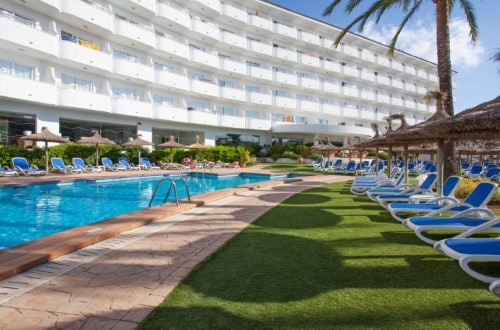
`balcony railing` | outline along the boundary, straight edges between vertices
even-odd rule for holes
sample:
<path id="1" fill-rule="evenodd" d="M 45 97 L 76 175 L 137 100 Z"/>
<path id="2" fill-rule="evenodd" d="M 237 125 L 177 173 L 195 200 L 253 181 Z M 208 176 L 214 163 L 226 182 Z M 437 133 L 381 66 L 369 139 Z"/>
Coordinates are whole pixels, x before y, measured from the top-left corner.
<path id="1" fill-rule="evenodd" d="M 155 71 L 155 83 L 162 86 L 174 89 L 178 89 L 184 91 L 189 91 L 189 81 L 186 76 L 173 73 L 166 71 Z"/>
<path id="2" fill-rule="evenodd" d="M 271 44 L 266 44 L 258 41 L 252 40 L 248 40 L 248 50 L 259 54 L 269 56 L 273 56 L 273 48 Z"/>
<path id="3" fill-rule="evenodd" d="M 105 93 L 100 93 L 89 91 L 81 90 L 74 88 L 67 88 L 59 87 L 59 100 L 58 105 L 63 107 L 78 108 L 86 110 L 105 112 L 111 112 L 111 98 L 109 94 Z"/>
<path id="4" fill-rule="evenodd" d="M 228 3 L 225 3 L 221 5 L 221 14 L 226 17 L 226 21 L 227 20 L 232 24 L 242 25 L 246 25 L 248 20 L 248 16 L 246 11 L 240 8 L 234 6 Z"/>
<path id="5" fill-rule="evenodd" d="M 255 15 L 248 15 L 248 24 L 252 27 L 262 32 L 272 32 L 273 30 L 273 23 L 270 19 L 262 17 Z"/>
<path id="6" fill-rule="evenodd" d="M 247 73 L 247 68 L 245 63 L 239 62 L 225 58 L 219 58 L 220 68 L 222 70 L 236 74 L 245 76 Z"/>
<path id="7" fill-rule="evenodd" d="M 190 29 L 191 24 L 191 20 L 189 16 L 189 12 L 184 8 L 173 6 L 170 2 L 158 1 L 157 10 L 157 17 L 163 21 L 171 28 L 178 31 L 186 31 Z"/>
<path id="8" fill-rule="evenodd" d="M 63 15 L 69 15 L 74 21 L 83 23 L 83 25 L 90 25 L 109 32 L 113 32 L 113 18 L 112 14 L 108 8 L 90 1 L 60 1 L 60 13 Z"/>
<path id="9" fill-rule="evenodd" d="M 0 74 L 0 97 L 5 98 L 10 98 L 23 100 L 25 102 L 32 102 L 55 105 L 57 100 L 57 89 L 56 84 L 44 82 L 37 80 L 23 78 L 11 75 Z"/>
<path id="10" fill-rule="evenodd" d="M 246 99 L 246 94 L 245 90 L 223 87 L 219 87 L 219 97 L 227 99 L 237 101 L 245 101 Z"/>
<path id="11" fill-rule="evenodd" d="M 157 49 L 166 53 L 176 58 L 185 60 L 189 58 L 189 49 L 188 45 L 177 40 L 176 39 L 164 36 L 157 36 Z"/>
<path id="12" fill-rule="evenodd" d="M 247 48 L 247 40 L 244 36 L 226 31 L 220 31 L 220 41 L 231 46 L 228 47 L 233 50 L 233 48 L 246 50 Z"/>
<path id="13" fill-rule="evenodd" d="M 84 46 L 78 43 L 62 40 L 60 40 L 59 45 L 59 56 L 60 58 L 71 62 L 75 62 L 80 64 L 87 68 L 91 71 L 96 71 L 94 70 L 109 72 L 111 71 L 112 56 L 108 53 L 105 53 L 90 47 Z"/>

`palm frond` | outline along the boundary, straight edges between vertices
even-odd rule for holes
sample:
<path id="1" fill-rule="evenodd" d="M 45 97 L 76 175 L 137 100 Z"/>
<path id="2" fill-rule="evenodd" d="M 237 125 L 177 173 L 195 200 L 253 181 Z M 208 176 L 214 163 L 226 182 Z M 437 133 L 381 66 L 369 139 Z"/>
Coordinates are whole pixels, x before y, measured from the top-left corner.
<path id="1" fill-rule="evenodd" d="M 394 56 L 395 46 L 398 38 L 403 29 L 407 23 L 413 16 L 415 12 L 419 9 L 422 3 L 422 0 L 417 0 L 419 1 L 415 1 L 414 6 L 409 10 L 407 15 L 405 16 L 393 37 L 390 42 L 388 54 L 391 56 Z"/>
<path id="2" fill-rule="evenodd" d="M 326 7 L 323 13 L 323 16 L 327 16 L 331 15 L 333 11 L 342 0 L 334 0 Z"/>
<path id="3" fill-rule="evenodd" d="M 462 8 L 466 16 L 468 23 L 470 31 L 469 32 L 470 37 L 472 42 L 476 42 L 478 38 L 479 31 L 478 26 L 476 20 L 476 16 L 474 8 L 472 4 L 469 0 L 459 0 Z"/>

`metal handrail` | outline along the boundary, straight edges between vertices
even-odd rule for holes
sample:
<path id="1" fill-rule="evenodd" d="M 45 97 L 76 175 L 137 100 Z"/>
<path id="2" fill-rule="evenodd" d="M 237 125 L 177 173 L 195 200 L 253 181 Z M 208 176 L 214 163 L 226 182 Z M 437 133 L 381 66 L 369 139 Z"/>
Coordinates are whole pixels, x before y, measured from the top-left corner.
<path id="1" fill-rule="evenodd" d="M 163 201 L 164 204 L 167 200 L 169 196 L 172 189 L 173 188 L 175 196 L 176 205 L 179 206 L 179 201 L 176 183 L 180 181 L 183 182 L 188 197 L 188 201 L 191 202 L 190 194 L 189 189 L 185 180 L 185 178 L 177 179 L 168 178 L 164 178 L 159 181 L 158 182 L 148 205 L 150 208 L 158 192 L 160 187 L 162 186 L 163 182 L 167 181 L 170 182 L 168 191 L 167 192 Z"/>

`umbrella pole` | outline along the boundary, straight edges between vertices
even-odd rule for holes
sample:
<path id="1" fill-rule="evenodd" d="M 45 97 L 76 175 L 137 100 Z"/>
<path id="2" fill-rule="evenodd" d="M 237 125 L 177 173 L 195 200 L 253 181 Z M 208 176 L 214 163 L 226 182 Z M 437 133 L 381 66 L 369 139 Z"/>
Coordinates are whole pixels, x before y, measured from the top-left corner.
<path id="1" fill-rule="evenodd" d="M 96 145 L 96 166 L 100 165 L 99 164 L 99 148 L 97 143 Z"/>
<path id="2" fill-rule="evenodd" d="M 45 141 L 45 170 L 48 174 L 49 171 L 48 162 L 48 143 L 49 142 Z"/>
<path id="3" fill-rule="evenodd" d="M 140 162 L 141 158 L 141 150 L 139 145 L 138 148 L 138 163 L 136 164 L 140 165 L 141 161 Z"/>
<path id="4" fill-rule="evenodd" d="M 408 144 L 405 144 L 404 147 L 404 168 L 405 180 L 405 184 L 408 184 Z"/>
<path id="5" fill-rule="evenodd" d="M 378 155 L 379 151 L 378 152 L 378 148 L 379 147 L 375 148 L 375 154 L 376 152 L 375 161 L 375 167 L 376 165 L 375 175 L 378 176 L 379 172 L 379 159 Z"/>
<path id="6" fill-rule="evenodd" d="M 437 172 L 438 176 L 437 183 L 437 192 L 438 196 L 442 196 L 443 181 L 444 163 L 444 139 L 440 139 L 438 140 L 437 161 Z"/>
<path id="7" fill-rule="evenodd" d="M 387 165 L 388 175 L 389 177 L 391 173 L 392 161 L 391 157 L 392 151 L 392 145 L 389 145 L 389 149 L 387 157 L 387 163 L 388 161 Z"/>
<path id="8" fill-rule="evenodd" d="M 171 153 L 170 158 L 170 163 L 173 163 L 173 148 L 170 148 L 170 155 Z"/>

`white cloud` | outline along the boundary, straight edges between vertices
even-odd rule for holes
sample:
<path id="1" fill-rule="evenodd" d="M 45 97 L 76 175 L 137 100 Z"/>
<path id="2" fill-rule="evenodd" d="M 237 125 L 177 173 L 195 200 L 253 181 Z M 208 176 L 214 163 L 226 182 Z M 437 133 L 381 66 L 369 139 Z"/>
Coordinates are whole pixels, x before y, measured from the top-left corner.
<path id="1" fill-rule="evenodd" d="M 478 40 L 475 45 L 470 42 L 469 31 L 467 20 L 460 18 L 450 20 L 450 36 L 451 58 L 452 64 L 454 68 L 471 68 L 479 65 L 484 54 L 485 50 L 482 44 Z M 436 45 L 435 36 L 436 32 L 435 23 L 431 24 L 426 24 L 422 21 L 418 21 L 412 26 L 407 25 L 401 33 L 396 44 L 396 48 L 436 63 Z M 368 22 L 362 35 L 388 45 L 397 30 L 397 26 L 377 26 L 372 22 Z"/>

